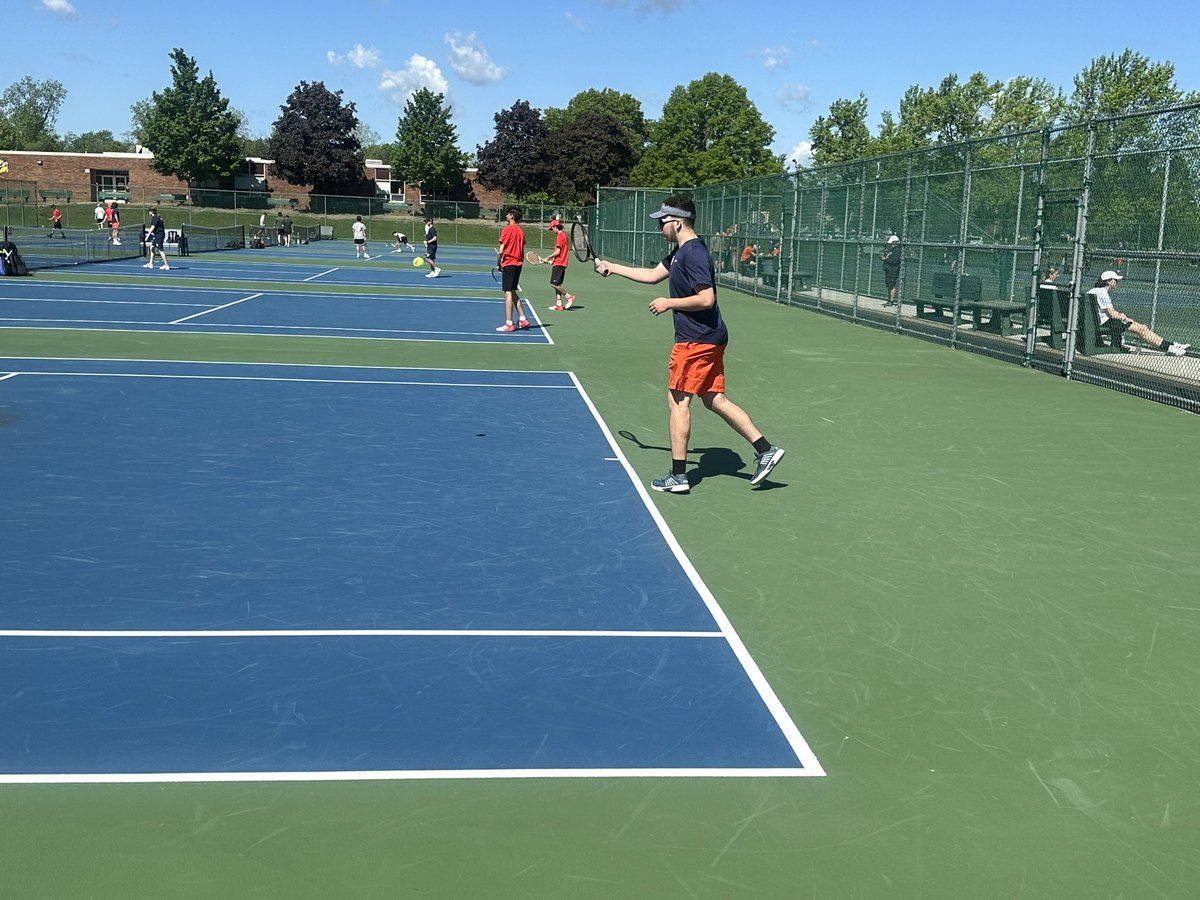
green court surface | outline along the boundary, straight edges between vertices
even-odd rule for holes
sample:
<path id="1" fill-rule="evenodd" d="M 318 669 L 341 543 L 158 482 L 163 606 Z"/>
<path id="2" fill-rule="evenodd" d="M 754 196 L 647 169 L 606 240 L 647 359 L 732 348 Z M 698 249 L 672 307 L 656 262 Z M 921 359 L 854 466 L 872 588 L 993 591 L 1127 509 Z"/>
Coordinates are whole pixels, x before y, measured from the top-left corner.
<path id="1" fill-rule="evenodd" d="M 701 477 L 689 496 L 654 495 L 654 501 L 828 774 L 823 778 L 611 778 L 0 787 L 0 896 L 19 898 L 405 897 L 488 898 L 1133 898 L 1194 897 L 1200 881 L 1200 663 L 1199 418 L 1167 406 L 725 291 L 721 304 L 731 331 L 728 392 L 788 454 L 765 491 L 746 487 L 753 452 L 716 417 L 698 408 L 693 418 L 693 461 Z M 671 323 L 646 311 L 657 289 L 594 276 L 575 263 L 567 275 L 580 309 L 552 314 L 539 269 L 524 278 L 555 341 L 552 346 L 455 345 L 412 342 L 0 329 L 0 355 L 222 360 L 574 371 L 613 433 L 626 432 L 622 448 L 644 480 L 668 468 L 664 379 Z M 460 459 L 457 465 L 495 467 L 496 477 L 537 478 L 537 466 L 571 466 L 551 445 L 538 460 Z M 524 554 L 550 555 L 571 535 L 523 534 L 513 548 Z"/>

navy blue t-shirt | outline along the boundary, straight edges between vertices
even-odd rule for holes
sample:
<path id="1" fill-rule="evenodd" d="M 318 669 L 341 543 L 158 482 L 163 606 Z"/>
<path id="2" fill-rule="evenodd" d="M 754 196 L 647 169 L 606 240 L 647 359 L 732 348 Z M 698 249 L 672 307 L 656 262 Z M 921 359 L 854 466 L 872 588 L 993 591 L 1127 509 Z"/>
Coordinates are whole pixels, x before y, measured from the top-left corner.
<path id="1" fill-rule="evenodd" d="M 714 292 L 714 305 L 708 309 L 692 311 L 672 310 L 675 330 L 675 342 L 690 342 L 722 345 L 728 343 L 728 332 L 715 299 L 716 283 L 712 260 L 707 247 L 701 238 L 697 237 L 675 248 L 662 262 L 669 272 L 669 297 L 674 298 L 694 296 L 700 288 L 711 287 Z"/>

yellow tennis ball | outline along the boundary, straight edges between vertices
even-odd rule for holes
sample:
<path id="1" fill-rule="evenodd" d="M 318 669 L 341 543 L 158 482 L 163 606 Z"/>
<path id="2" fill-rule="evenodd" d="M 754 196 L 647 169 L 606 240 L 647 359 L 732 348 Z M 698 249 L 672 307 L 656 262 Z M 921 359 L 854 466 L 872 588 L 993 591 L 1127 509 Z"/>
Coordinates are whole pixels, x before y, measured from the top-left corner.
<path id="1" fill-rule="evenodd" d="M 417 268 L 423 267 L 424 263 L 423 258 L 419 257 L 415 257 L 413 260 L 413 266 Z"/>

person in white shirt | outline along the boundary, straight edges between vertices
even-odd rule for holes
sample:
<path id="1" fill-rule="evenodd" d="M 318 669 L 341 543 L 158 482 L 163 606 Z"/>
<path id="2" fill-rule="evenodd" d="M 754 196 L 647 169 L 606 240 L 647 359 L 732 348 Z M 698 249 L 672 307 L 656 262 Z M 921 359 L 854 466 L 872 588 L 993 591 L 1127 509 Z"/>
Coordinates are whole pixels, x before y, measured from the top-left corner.
<path id="1" fill-rule="evenodd" d="M 1162 337 L 1143 324 L 1137 322 L 1114 307 L 1110 294 L 1125 277 L 1112 270 L 1107 270 L 1102 273 L 1095 286 L 1086 293 L 1096 300 L 1101 326 L 1110 333 L 1117 344 L 1121 344 L 1121 338 L 1126 331 L 1131 332 L 1152 348 L 1176 356 L 1184 356 L 1190 345 L 1172 341 Z"/>
<path id="2" fill-rule="evenodd" d="M 356 253 L 356 259 L 360 256 L 364 259 L 369 260 L 366 243 L 367 227 L 363 222 L 360 214 L 352 225 L 352 232 Z"/>

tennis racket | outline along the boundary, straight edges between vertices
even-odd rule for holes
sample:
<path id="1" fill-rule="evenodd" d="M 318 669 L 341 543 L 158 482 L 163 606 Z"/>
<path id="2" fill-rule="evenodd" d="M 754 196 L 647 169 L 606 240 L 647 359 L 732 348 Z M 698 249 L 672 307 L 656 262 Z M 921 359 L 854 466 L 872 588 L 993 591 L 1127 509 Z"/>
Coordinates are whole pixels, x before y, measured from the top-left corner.
<path id="1" fill-rule="evenodd" d="M 531 265 L 538 265 L 543 264 L 547 261 L 541 257 L 534 251 L 531 250 L 526 252 L 525 257 L 525 262 Z"/>
<path id="2" fill-rule="evenodd" d="M 587 227 L 581 222 L 575 222 L 571 224 L 570 235 L 570 243 L 576 258 L 582 263 L 596 258 L 588 234 Z"/>
<path id="3" fill-rule="evenodd" d="M 491 269 L 491 275 L 493 280 L 498 284 L 502 282 L 502 276 L 501 269 L 497 266 L 493 266 Z"/>

